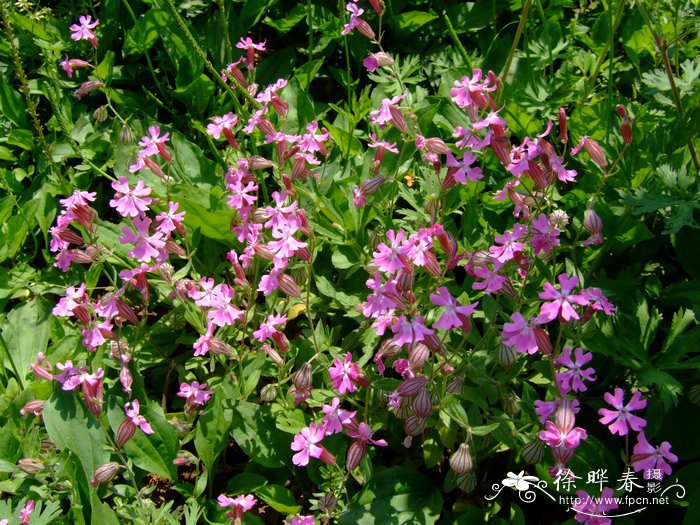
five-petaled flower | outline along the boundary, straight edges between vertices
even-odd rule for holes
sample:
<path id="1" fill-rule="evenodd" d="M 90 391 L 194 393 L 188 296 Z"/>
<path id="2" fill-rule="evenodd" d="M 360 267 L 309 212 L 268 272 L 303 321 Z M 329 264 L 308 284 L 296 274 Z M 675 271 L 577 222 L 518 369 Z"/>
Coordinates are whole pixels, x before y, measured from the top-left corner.
<path id="1" fill-rule="evenodd" d="M 91 15 L 81 15 L 79 18 L 79 24 L 73 24 L 69 27 L 72 32 L 71 37 L 74 41 L 87 40 L 95 47 L 97 47 L 99 43 L 93 31 L 99 23 L 99 20 L 92 21 Z"/>
<path id="2" fill-rule="evenodd" d="M 624 404 L 624 391 L 620 388 L 615 388 L 614 395 L 609 393 L 605 393 L 604 398 L 606 402 L 613 406 L 615 410 L 611 410 L 604 408 L 599 409 L 598 413 L 601 415 L 600 422 L 605 425 L 609 425 L 610 432 L 622 436 L 627 434 L 629 430 L 639 431 L 647 425 L 646 420 L 630 413 L 633 411 L 640 410 L 646 407 L 647 403 L 641 396 L 641 392 L 635 391 L 627 404 Z"/>

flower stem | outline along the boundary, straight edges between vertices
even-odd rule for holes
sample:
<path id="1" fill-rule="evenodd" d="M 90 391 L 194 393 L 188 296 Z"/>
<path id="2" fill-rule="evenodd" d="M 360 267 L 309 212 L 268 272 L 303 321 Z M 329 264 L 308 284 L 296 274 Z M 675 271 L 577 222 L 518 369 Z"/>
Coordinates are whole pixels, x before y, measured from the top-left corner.
<path id="1" fill-rule="evenodd" d="M 516 50 L 526 22 L 528 12 L 532 4 L 532 0 L 526 0 L 525 4 L 521 13 L 520 19 L 508 57 L 502 73 L 497 98 L 499 101 L 502 94 L 502 88 L 506 81 Z"/>

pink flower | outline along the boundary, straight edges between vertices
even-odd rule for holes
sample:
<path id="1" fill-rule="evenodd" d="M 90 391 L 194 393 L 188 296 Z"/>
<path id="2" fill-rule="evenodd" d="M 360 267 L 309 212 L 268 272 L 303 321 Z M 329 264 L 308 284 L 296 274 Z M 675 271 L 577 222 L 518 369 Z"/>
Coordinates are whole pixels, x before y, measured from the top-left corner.
<path id="1" fill-rule="evenodd" d="M 231 498 L 222 493 L 217 499 L 219 505 L 223 508 L 232 507 L 231 511 L 227 513 L 227 516 L 233 519 L 235 523 L 240 523 L 243 519 L 243 514 L 254 507 L 257 501 L 252 495 L 240 495 L 234 498 Z"/>
<path id="2" fill-rule="evenodd" d="M 670 475 L 672 471 L 669 462 L 674 463 L 678 461 L 678 457 L 674 454 L 670 452 L 672 446 L 667 442 L 663 442 L 660 446 L 656 447 L 649 444 L 644 433 L 641 431 L 638 435 L 638 440 L 633 449 L 632 460 L 634 471 L 645 470 L 644 475 L 645 479 L 653 479 L 653 470 L 660 470 L 663 474 Z"/>
<path id="3" fill-rule="evenodd" d="M 225 132 L 225 130 L 232 130 L 235 125 L 237 124 L 238 120 L 237 116 L 230 112 L 222 116 L 215 116 L 211 117 L 211 123 L 207 125 L 207 133 L 215 139 L 219 139 L 221 134 Z"/>
<path id="4" fill-rule="evenodd" d="M 574 359 L 571 358 L 571 348 L 564 348 L 563 354 L 559 356 L 555 362 L 556 366 L 562 366 L 569 369 L 565 372 L 560 372 L 556 374 L 556 378 L 561 394 L 565 395 L 571 391 L 578 392 L 583 392 L 588 389 L 583 382 L 584 379 L 588 381 L 595 381 L 595 370 L 591 368 L 582 368 L 585 364 L 591 361 L 593 357 L 593 353 L 584 354 L 583 349 L 579 347 L 574 350 Z"/>
<path id="5" fill-rule="evenodd" d="M 29 523 L 33 512 L 35 507 L 35 503 L 34 500 L 28 500 L 24 506 L 20 511 L 18 517 L 22 525 L 25 525 Z"/>
<path id="6" fill-rule="evenodd" d="M 237 321 L 243 319 L 245 312 L 231 303 L 235 292 L 233 287 L 222 283 L 212 289 L 211 303 L 212 309 L 207 314 L 208 319 L 210 319 L 215 326 L 228 326 L 232 325 Z"/>
<path id="7" fill-rule="evenodd" d="M 179 393 L 178 391 L 177 396 L 185 398 L 189 406 L 190 405 L 195 405 L 204 406 L 209 400 L 213 393 L 211 390 L 206 390 L 206 383 L 201 384 L 195 381 L 190 384 L 184 382 L 181 383 Z"/>
<path id="8" fill-rule="evenodd" d="M 495 80 L 495 75 L 490 71 L 484 82 L 480 82 L 483 74 L 481 69 L 477 68 L 473 70 L 473 76 L 471 79 L 467 76 L 463 77 L 461 81 L 457 80 L 453 83 L 456 87 L 451 89 L 452 100 L 461 108 L 466 108 L 472 106 L 479 108 L 483 108 L 487 106 L 488 102 L 488 93 L 498 89 Z"/>
<path id="9" fill-rule="evenodd" d="M 557 228 L 550 228 L 549 221 L 545 214 L 540 214 L 540 216 L 532 221 L 532 226 L 533 234 L 531 242 L 535 254 L 539 254 L 541 252 L 549 252 L 556 246 L 560 246 L 560 241 L 558 237 L 560 233 Z"/>
<path id="10" fill-rule="evenodd" d="M 421 316 L 415 316 L 410 322 L 404 314 L 397 319 L 392 326 L 392 331 L 395 335 L 393 340 L 398 345 L 415 342 L 420 342 L 425 340 L 426 336 L 434 334 L 434 330 L 430 329 L 425 326 L 425 319 Z"/>
<path id="11" fill-rule="evenodd" d="M 507 231 L 500 235 L 495 236 L 495 243 L 502 245 L 500 246 L 492 246 L 488 249 L 494 257 L 500 262 L 503 263 L 514 258 L 516 252 L 520 252 L 524 248 L 524 243 L 520 242 L 516 242 L 524 236 L 527 232 L 527 227 L 519 223 L 515 223 L 512 232 Z"/>
<path id="12" fill-rule="evenodd" d="M 496 111 L 491 110 L 485 118 L 480 121 L 476 122 L 472 126 L 474 130 L 479 130 L 485 127 L 498 126 L 505 126 L 508 124 L 504 119 L 500 118 L 498 114 L 500 110 Z"/>
<path id="13" fill-rule="evenodd" d="M 364 59 L 363 62 L 364 67 L 370 72 L 374 72 L 379 68 L 385 66 L 389 66 L 394 64 L 394 62 L 390 55 L 384 52 L 377 52 L 371 54 Z"/>
<path id="14" fill-rule="evenodd" d="M 87 40 L 95 47 L 97 47 L 99 42 L 92 30 L 96 28 L 99 23 L 99 19 L 92 22 L 91 15 L 81 15 L 79 18 L 79 24 L 72 24 L 69 28 L 72 32 L 71 37 L 74 41 Z"/>
<path id="15" fill-rule="evenodd" d="M 556 290 L 549 282 L 543 285 L 544 291 L 539 294 L 539 298 L 551 300 L 542 304 L 538 322 L 545 323 L 554 320 L 560 315 L 563 320 L 568 321 L 572 319 L 579 319 L 579 316 L 572 304 L 586 305 L 590 302 L 582 295 L 571 294 L 571 291 L 580 283 L 576 276 L 569 278 L 565 274 L 561 274 L 557 277 L 561 287 L 561 291 Z"/>
<path id="16" fill-rule="evenodd" d="M 168 212 L 162 212 L 154 219 L 159 223 L 157 227 L 158 231 L 162 232 L 164 236 L 169 237 L 173 231 L 177 231 L 182 235 L 184 235 L 185 231 L 182 224 L 184 216 L 187 213 L 184 211 L 176 213 L 179 207 L 179 203 L 173 202 L 168 202 Z"/>
<path id="17" fill-rule="evenodd" d="M 533 354 L 537 352 L 538 346 L 534 332 L 534 328 L 538 323 L 535 317 L 528 321 L 526 321 L 520 312 L 516 312 L 511 315 L 512 323 L 505 323 L 501 335 L 502 339 L 506 345 L 515 347 L 516 352 Z"/>
<path id="18" fill-rule="evenodd" d="M 481 265 L 474 268 L 473 272 L 475 277 L 482 280 L 481 282 L 477 281 L 473 283 L 472 288 L 475 290 L 483 290 L 485 294 L 491 294 L 500 290 L 504 285 L 508 279 L 507 277 L 499 274 L 498 272 L 503 265 L 501 262 L 496 259 L 493 262 L 492 267 L 490 270 L 487 265 Z"/>
<path id="19" fill-rule="evenodd" d="M 159 154 L 168 161 L 171 161 L 171 156 L 167 151 L 165 147 L 165 142 L 169 140 L 169 133 L 166 133 L 160 136 L 160 126 L 150 126 L 148 129 L 149 136 L 142 136 L 141 140 L 138 144 L 142 147 L 141 153 L 148 157 Z"/>
<path id="20" fill-rule="evenodd" d="M 407 95 L 403 94 L 390 99 L 384 98 L 379 109 L 371 111 L 369 119 L 370 122 L 376 124 L 381 128 L 385 127 L 388 122 L 392 123 L 400 132 L 407 132 L 407 125 L 399 107 L 396 105 Z"/>
<path id="21" fill-rule="evenodd" d="M 382 243 L 377 246 L 377 251 L 373 252 L 374 264 L 378 267 L 379 271 L 385 272 L 392 274 L 408 266 L 406 256 L 410 248 L 402 242 L 405 237 L 405 233 L 401 228 L 396 233 L 392 230 L 387 231 L 387 237 L 390 243 L 389 245 Z"/>
<path id="22" fill-rule="evenodd" d="M 590 307 L 595 310 L 603 311 L 606 315 L 610 316 L 614 314 L 616 310 L 616 308 L 607 298 L 603 293 L 601 289 L 590 287 L 592 288 L 582 289 L 582 293 L 585 298 L 589 300 L 591 304 Z"/>
<path id="23" fill-rule="evenodd" d="M 325 426 L 312 423 L 307 427 L 303 428 L 299 434 L 295 435 L 294 439 L 291 445 L 291 449 L 296 452 L 292 459 L 294 465 L 299 466 L 307 466 L 311 457 L 318 458 L 328 464 L 335 464 L 335 457 L 328 452 L 323 446 L 318 444 L 323 440 L 325 433 Z"/>
<path id="24" fill-rule="evenodd" d="M 237 48 L 246 50 L 247 54 L 246 61 L 246 65 L 249 70 L 253 70 L 255 65 L 255 51 L 266 51 L 266 41 L 256 43 L 249 37 L 241 37 L 240 41 L 236 45 Z"/>
<path id="25" fill-rule="evenodd" d="M 313 515 L 301 516 L 303 515 L 297 515 L 290 518 L 286 521 L 284 525 L 315 525 L 315 519 Z"/>
<path id="26" fill-rule="evenodd" d="M 446 165 L 450 168 L 449 173 L 456 181 L 462 184 L 467 184 L 467 177 L 470 181 L 475 182 L 483 178 L 483 174 L 480 167 L 471 167 L 476 161 L 476 156 L 470 151 L 465 151 L 462 160 L 458 161 L 451 152 L 447 153 Z"/>
<path id="27" fill-rule="evenodd" d="M 340 401 L 338 397 L 334 397 L 332 401 L 331 405 L 324 405 L 323 408 L 324 415 L 323 424 L 325 427 L 325 433 L 328 435 L 341 432 L 344 426 L 349 424 L 355 416 L 356 412 L 352 411 L 348 411 L 340 408 Z"/>
<path id="28" fill-rule="evenodd" d="M 68 78 L 72 78 L 72 75 L 75 70 L 81 68 L 90 67 L 90 63 L 84 60 L 78 59 L 70 59 L 66 56 L 64 60 L 60 62 L 61 67 L 67 74 Z"/>
<path id="29" fill-rule="evenodd" d="M 314 121 L 306 126 L 307 133 L 302 136 L 298 142 L 299 148 L 303 151 L 311 153 L 321 152 L 324 155 L 328 155 L 328 150 L 325 145 L 325 141 L 329 140 L 329 132 L 323 127 L 323 132 L 319 132 L 319 128 L 318 121 Z"/>
<path id="30" fill-rule="evenodd" d="M 603 417 L 599 419 L 601 423 L 609 426 L 611 433 L 623 436 L 627 434 L 629 430 L 638 431 L 647 426 L 647 421 L 640 417 L 631 414 L 632 411 L 640 410 L 646 407 L 647 402 L 641 398 L 641 392 L 635 390 L 630 400 L 625 406 L 624 401 L 624 391 L 620 388 L 615 388 L 614 395 L 605 392 L 604 398 L 606 402 L 613 406 L 614 410 L 602 408 L 597 412 Z"/>
<path id="31" fill-rule="evenodd" d="M 372 444 L 378 446 L 386 446 L 388 445 L 386 441 L 382 439 L 378 440 L 373 440 L 371 428 L 367 423 L 361 422 L 354 428 L 350 428 L 348 431 L 348 436 L 356 440 L 365 444 Z"/>
<path id="32" fill-rule="evenodd" d="M 352 362 L 352 353 L 347 351 L 344 362 L 339 359 L 334 360 L 332 366 L 328 369 L 333 388 L 337 390 L 341 395 L 347 392 L 353 392 L 357 389 L 356 385 L 367 386 L 367 382 L 363 377 L 357 364 Z"/>
<path id="33" fill-rule="evenodd" d="M 139 428 L 146 434 L 153 434 L 154 432 L 150 425 L 147 421 L 144 416 L 140 415 L 140 406 L 139 401 L 136 399 L 130 403 L 126 403 L 124 406 L 125 412 L 128 419 L 134 426 Z"/>
<path id="34" fill-rule="evenodd" d="M 151 192 L 151 188 L 145 186 L 144 181 L 138 181 L 134 188 L 130 187 L 126 178 L 122 176 L 111 184 L 116 193 L 114 199 L 109 201 L 110 206 L 116 209 L 120 215 L 125 216 L 136 217 L 148 210 L 148 205 L 152 202 L 151 198 L 147 197 Z"/>
<path id="35" fill-rule="evenodd" d="M 600 497 L 593 497 L 584 491 L 580 490 L 576 492 L 577 499 L 571 507 L 576 513 L 575 520 L 586 525 L 610 525 L 612 520 L 604 516 L 607 511 L 619 508 L 611 488 L 607 487 L 602 490 Z"/>
<path id="36" fill-rule="evenodd" d="M 86 284 L 82 283 L 78 288 L 72 286 L 66 288 L 66 295 L 60 299 L 57 305 L 53 308 L 52 312 L 54 316 L 68 317 L 73 315 L 73 311 L 76 307 L 87 299 L 85 292 L 86 290 Z"/>
<path id="37" fill-rule="evenodd" d="M 580 402 L 576 399 L 571 400 L 560 397 L 550 401 L 534 400 L 535 412 L 539 417 L 540 424 L 545 424 L 548 419 L 556 412 L 558 408 L 567 404 L 571 409 L 574 415 L 580 412 Z"/>
<path id="38" fill-rule="evenodd" d="M 546 429 L 539 433 L 539 438 L 553 448 L 563 446 L 572 449 L 578 447 L 581 441 L 588 438 L 585 430 L 579 427 L 568 429 L 558 427 L 553 421 L 549 420 L 546 423 Z"/>
<path id="39" fill-rule="evenodd" d="M 123 236 L 118 239 L 122 244 L 131 243 L 135 244 L 133 249 L 129 251 L 129 255 L 135 258 L 140 262 L 150 262 L 152 258 L 158 258 L 160 251 L 165 245 L 163 238 L 163 233 L 159 232 L 149 235 L 149 227 L 152 222 L 150 218 L 144 216 L 143 219 L 137 217 L 133 219 L 134 230 L 126 226 L 122 228 Z"/>
<path id="40" fill-rule="evenodd" d="M 286 323 L 287 319 L 285 315 L 268 315 L 267 321 L 262 323 L 259 328 L 259 329 L 253 332 L 253 337 L 260 342 L 262 342 L 280 332 L 276 327 L 276 325 L 281 325 Z"/>
<path id="41" fill-rule="evenodd" d="M 353 29 L 357 29 L 364 36 L 371 40 L 375 40 L 375 35 L 368 23 L 360 17 L 364 13 L 363 9 L 358 7 L 355 3 L 350 2 L 346 4 L 346 8 L 350 13 L 350 19 L 341 32 L 342 35 L 348 35 Z"/>
<path id="42" fill-rule="evenodd" d="M 471 316 L 478 305 L 478 301 L 467 306 L 462 306 L 449 292 L 446 287 L 439 287 L 436 294 L 430 294 L 430 300 L 432 304 L 446 307 L 445 311 L 438 320 L 433 324 L 433 328 L 439 328 L 447 330 L 454 328 L 460 327 L 468 332 L 470 328 L 468 317 Z"/>

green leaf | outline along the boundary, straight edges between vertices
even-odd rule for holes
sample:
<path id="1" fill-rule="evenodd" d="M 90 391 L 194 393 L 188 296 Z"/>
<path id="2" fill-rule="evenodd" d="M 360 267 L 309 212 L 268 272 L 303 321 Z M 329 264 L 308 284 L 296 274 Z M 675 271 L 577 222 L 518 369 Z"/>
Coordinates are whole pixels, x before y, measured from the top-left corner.
<path id="1" fill-rule="evenodd" d="M 432 14 L 420 11 L 409 11 L 400 14 L 394 18 L 394 24 L 398 33 L 409 34 L 414 32 L 424 25 L 436 19 L 438 17 Z"/>
<path id="2" fill-rule="evenodd" d="M 266 12 L 277 0 L 249 0 L 244 3 L 240 16 L 243 27 L 252 27 L 263 17 Z"/>
<path id="3" fill-rule="evenodd" d="M 177 480 L 177 469 L 173 462 L 179 450 L 179 440 L 173 427 L 166 421 L 162 410 L 156 402 L 141 403 L 140 412 L 146 419 L 154 430 L 154 434 L 146 434 L 138 428 L 134 435 L 124 446 L 125 453 L 137 466 L 144 470 L 172 480 Z M 125 417 L 123 407 L 125 400 L 113 396 L 109 402 L 108 415 L 110 423 L 115 433 Z"/>
<path id="4" fill-rule="evenodd" d="M 123 50 L 125 56 L 146 53 L 155 43 L 164 31 L 168 30 L 172 24 L 169 16 L 165 11 L 158 9 L 151 9 L 141 18 L 136 23 L 126 34 Z"/>
<path id="5" fill-rule="evenodd" d="M 427 478 L 412 469 L 404 467 L 392 467 L 373 476 L 361 492 L 352 499 L 343 513 L 339 516 L 338 525 L 367 525 L 396 523 L 422 525 L 434 524 L 440 516 L 443 502 L 440 492 Z"/>
<path id="6" fill-rule="evenodd" d="M 469 421 L 466 412 L 459 399 L 455 395 L 445 396 L 440 410 L 445 412 L 448 416 L 463 428 L 466 429 L 470 428 Z"/>
<path id="7" fill-rule="evenodd" d="M 195 431 L 194 443 L 198 453 L 208 470 L 213 471 L 216 459 L 228 444 L 229 434 L 233 419 L 232 411 L 227 401 L 227 397 L 221 385 L 217 385 L 213 390 L 213 394 L 204 412 L 200 416 Z"/>
<path id="8" fill-rule="evenodd" d="M 49 335 L 49 307 L 40 297 L 36 297 L 29 302 L 19 307 L 15 307 L 7 316 L 2 327 L 2 337 L 4 345 L 20 375 L 17 379 L 22 385 L 30 369 L 29 364 L 36 361 L 38 352 L 45 352 L 48 345 Z M 10 364 L 5 360 L 4 365 L 11 370 Z"/>
<path id="9" fill-rule="evenodd" d="M 306 5 L 299 3 L 289 10 L 283 18 L 277 20 L 273 20 L 268 17 L 262 22 L 265 24 L 275 29 L 282 34 L 289 32 L 293 27 L 306 17 Z"/>
<path id="10" fill-rule="evenodd" d="M 110 455 L 103 447 L 107 446 L 106 438 L 96 418 L 84 408 L 82 401 L 78 401 L 79 392 L 65 392 L 56 386 L 54 392 L 50 399 L 46 401 L 42 414 L 47 432 L 51 441 L 61 449 L 68 449 L 76 455 L 82 465 L 87 479 L 91 478 L 95 469 L 110 460 Z"/>
<path id="11" fill-rule="evenodd" d="M 279 485 L 272 484 L 261 487 L 255 491 L 256 495 L 266 502 L 275 510 L 284 514 L 291 515 L 296 514 L 301 510 L 301 506 L 297 504 L 291 492 L 287 489 Z"/>
<path id="12" fill-rule="evenodd" d="M 119 521 L 114 511 L 110 507 L 110 506 L 100 500 L 96 491 L 92 492 L 91 511 L 92 509 L 91 520 L 92 523 L 98 523 L 101 525 L 119 525 Z"/>
<path id="13" fill-rule="evenodd" d="M 291 440 L 288 435 L 277 430 L 275 424 L 275 420 L 271 414 L 269 406 L 260 406 L 256 404 L 240 400 L 233 404 L 233 424 L 232 435 L 235 441 L 251 459 L 264 466 L 271 468 L 283 467 L 288 464 L 291 453 L 290 448 Z"/>

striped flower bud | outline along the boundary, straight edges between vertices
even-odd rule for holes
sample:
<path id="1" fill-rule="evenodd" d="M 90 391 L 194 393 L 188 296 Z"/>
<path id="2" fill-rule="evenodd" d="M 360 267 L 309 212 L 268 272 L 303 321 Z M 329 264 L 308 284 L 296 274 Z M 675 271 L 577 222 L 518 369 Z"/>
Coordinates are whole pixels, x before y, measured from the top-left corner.
<path id="1" fill-rule="evenodd" d="M 522 459 L 529 464 L 536 464 L 540 463 L 543 459 L 545 453 L 546 445 L 543 441 L 539 439 L 535 439 L 523 447 L 521 454 Z"/>
<path id="2" fill-rule="evenodd" d="M 433 405 L 431 398 L 430 393 L 427 388 L 422 388 L 417 395 L 413 400 L 412 407 L 413 413 L 420 418 L 426 419 L 430 415 L 432 411 Z"/>
<path id="3" fill-rule="evenodd" d="M 115 440 L 115 443 L 118 448 L 122 448 L 135 434 L 137 428 L 131 420 L 130 418 L 125 418 L 122 422 L 118 428 L 117 433 Z"/>
<path id="4" fill-rule="evenodd" d="M 453 394 L 458 394 L 462 392 L 464 383 L 464 376 L 459 375 L 446 386 L 446 392 Z"/>
<path id="5" fill-rule="evenodd" d="M 37 459 L 31 458 L 25 458 L 19 460 L 17 464 L 20 470 L 30 475 L 34 475 L 44 470 L 45 466 L 43 462 Z"/>
<path id="6" fill-rule="evenodd" d="M 587 232 L 593 235 L 600 234 L 602 231 L 603 223 L 601 219 L 596 212 L 592 209 L 587 209 L 584 214 L 584 218 L 583 225 Z"/>
<path id="7" fill-rule="evenodd" d="M 546 355 L 550 355 L 553 351 L 550 339 L 548 334 L 545 330 L 538 326 L 533 329 L 533 331 L 537 345 L 540 351 L 541 352 Z"/>
<path id="8" fill-rule="evenodd" d="M 402 397 L 412 397 L 416 396 L 421 389 L 425 387 L 428 381 L 427 377 L 421 376 L 417 376 L 415 377 L 406 379 L 397 389 L 398 394 Z"/>
<path id="9" fill-rule="evenodd" d="M 407 418 L 404 424 L 404 429 L 405 433 L 409 436 L 416 436 L 420 434 L 425 429 L 426 423 L 426 419 L 413 415 Z"/>
<path id="10" fill-rule="evenodd" d="M 457 474 L 465 474 L 469 472 L 473 469 L 473 459 L 471 455 L 470 448 L 467 443 L 462 443 L 449 459 L 450 468 Z"/>
<path id="11" fill-rule="evenodd" d="M 298 390 L 306 390 L 312 386 L 312 371 L 311 367 L 308 363 L 304 363 L 301 367 L 295 374 L 293 378 L 293 382 L 295 386 Z"/>
<path id="12" fill-rule="evenodd" d="M 566 143 L 568 140 L 567 121 L 567 117 L 565 109 L 563 108 L 559 108 L 558 117 L 558 121 L 560 133 L 559 134 L 559 139 L 562 143 Z"/>
<path id="13" fill-rule="evenodd" d="M 441 154 L 446 154 L 451 152 L 450 148 L 448 147 L 442 139 L 436 137 L 433 137 L 425 139 L 425 144 L 426 148 L 430 153 Z"/>
<path id="14" fill-rule="evenodd" d="M 301 289 L 297 284 L 292 277 L 283 273 L 278 276 L 279 286 L 280 290 L 291 297 L 301 297 Z"/>
<path id="15" fill-rule="evenodd" d="M 266 403 L 270 403 L 276 399 L 277 395 L 277 386 L 274 384 L 266 384 L 260 391 L 260 398 L 262 402 Z"/>
<path id="16" fill-rule="evenodd" d="M 26 403 L 19 412 L 22 416 L 26 416 L 30 414 L 37 416 L 41 415 L 45 402 L 46 401 L 40 400 L 33 400 Z"/>
<path id="17" fill-rule="evenodd" d="M 556 410 L 553 416 L 554 422 L 559 430 L 564 434 L 568 434 L 575 426 L 575 415 L 572 404 L 572 401 L 568 399 L 560 399 Z"/>
<path id="18" fill-rule="evenodd" d="M 414 369 L 420 369 L 430 355 L 430 351 L 426 345 L 420 342 L 416 343 L 411 343 L 408 350 L 408 359 Z"/>
<path id="19" fill-rule="evenodd" d="M 101 484 L 107 483 L 113 479 L 122 467 L 123 466 L 115 462 L 108 462 L 96 468 L 90 480 L 90 483 L 94 488 Z"/>
<path id="20" fill-rule="evenodd" d="M 505 344 L 501 344 L 499 349 L 498 360 L 499 358 L 499 363 L 504 369 L 508 370 L 514 365 L 517 360 L 517 354 L 515 348 L 511 346 Z"/>
<path id="21" fill-rule="evenodd" d="M 354 470 L 359 464 L 362 459 L 366 453 L 366 443 L 359 441 L 354 441 L 350 446 L 348 450 L 346 461 L 346 467 L 348 471 Z"/>

